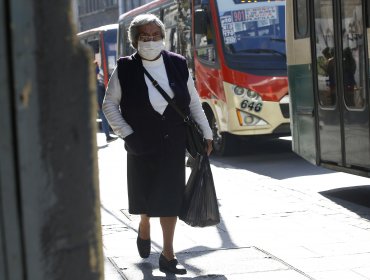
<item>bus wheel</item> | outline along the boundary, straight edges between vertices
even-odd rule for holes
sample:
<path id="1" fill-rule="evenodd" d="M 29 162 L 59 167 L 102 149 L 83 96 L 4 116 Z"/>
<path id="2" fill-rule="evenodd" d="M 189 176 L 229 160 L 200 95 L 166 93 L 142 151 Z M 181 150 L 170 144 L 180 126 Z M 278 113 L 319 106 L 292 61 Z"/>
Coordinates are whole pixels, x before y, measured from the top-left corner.
<path id="1" fill-rule="evenodd" d="M 234 154 L 236 152 L 238 145 L 238 139 L 233 135 L 226 132 L 221 132 L 220 134 L 217 124 L 217 122 L 213 114 L 210 123 L 211 128 L 213 133 L 213 149 L 214 153 L 221 156 L 225 156 Z"/>

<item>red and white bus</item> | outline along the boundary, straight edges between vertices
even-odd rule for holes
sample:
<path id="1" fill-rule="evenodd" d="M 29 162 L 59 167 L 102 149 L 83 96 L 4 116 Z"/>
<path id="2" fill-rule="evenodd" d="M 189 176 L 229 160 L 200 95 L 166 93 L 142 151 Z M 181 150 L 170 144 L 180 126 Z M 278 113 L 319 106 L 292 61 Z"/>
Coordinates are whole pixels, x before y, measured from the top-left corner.
<path id="1" fill-rule="evenodd" d="M 91 47 L 94 54 L 94 59 L 98 62 L 100 67 L 103 71 L 104 78 L 104 82 L 105 86 L 107 86 L 109 78 L 113 71 L 116 65 L 117 55 L 116 53 L 117 49 L 117 34 L 118 24 L 112 24 L 108 25 L 102 26 L 81 32 L 76 35 L 82 43 Z"/>
<path id="2" fill-rule="evenodd" d="M 130 22 L 137 14 L 150 13 L 157 15 L 164 23 L 166 28 L 166 49 L 179 53 L 186 57 L 206 114 L 214 134 L 214 151 L 218 154 L 223 155 L 235 152 L 239 138 L 259 135 L 290 135 L 288 88 L 285 43 L 285 1 L 235 0 L 156 0 L 121 15 L 119 19 L 118 46 L 118 56 L 130 55 L 134 50 L 130 46 L 127 36 L 127 32 Z"/>

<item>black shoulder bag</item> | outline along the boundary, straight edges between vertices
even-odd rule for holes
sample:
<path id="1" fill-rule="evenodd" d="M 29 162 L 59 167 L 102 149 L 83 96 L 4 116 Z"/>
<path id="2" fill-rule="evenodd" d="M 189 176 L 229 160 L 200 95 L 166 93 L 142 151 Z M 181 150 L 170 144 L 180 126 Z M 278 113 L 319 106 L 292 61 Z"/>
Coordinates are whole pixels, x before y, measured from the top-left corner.
<path id="1" fill-rule="evenodd" d="M 185 123 L 186 129 L 186 148 L 189 154 L 194 158 L 198 155 L 205 155 L 206 151 L 206 141 L 201 130 L 198 125 L 189 114 L 187 117 L 182 111 L 169 96 L 158 83 L 150 74 L 147 70 L 143 67 L 144 72 L 149 79 L 162 96 L 183 119 Z"/>

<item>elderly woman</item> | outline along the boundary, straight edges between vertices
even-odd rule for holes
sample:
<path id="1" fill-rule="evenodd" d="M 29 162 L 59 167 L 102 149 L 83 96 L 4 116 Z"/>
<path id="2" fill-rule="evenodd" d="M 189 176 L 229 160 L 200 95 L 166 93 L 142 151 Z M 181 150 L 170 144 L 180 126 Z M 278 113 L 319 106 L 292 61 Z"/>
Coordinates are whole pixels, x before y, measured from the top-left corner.
<path id="1" fill-rule="evenodd" d="M 188 70 L 186 60 L 181 56 L 164 50 L 165 26 L 155 15 L 146 14 L 135 17 L 129 27 L 128 34 L 132 47 L 138 51 L 130 56 L 120 58 L 109 82 L 103 106 L 103 110 L 114 132 L 124 139 L 127 152 L 127 178 L 129 213 L 141 215 L 138 231 L 137 245 L 140 256 L 145 259 L 149 256 L 151 247 L 150 234 L 150 217 L 159 217 L 163 235 L 163 248 L 159 260 L 159 267 L 162 272 L 168 272 L 178 274 L 185 274 L 187 270 L 178 263 L 174 253 L 173 244 L 175 228 L 181 205 L 185 182 L 185 128 L 183 119 L 178 114 L 165 100 L 144 73 L 143 66 L 150 74 L 186 114 L 191 114 L 202 130 L 208 143 L 207 151 L 210 155 L 212 148 L 212 132 L 200 103 L 192 78 Z"/>

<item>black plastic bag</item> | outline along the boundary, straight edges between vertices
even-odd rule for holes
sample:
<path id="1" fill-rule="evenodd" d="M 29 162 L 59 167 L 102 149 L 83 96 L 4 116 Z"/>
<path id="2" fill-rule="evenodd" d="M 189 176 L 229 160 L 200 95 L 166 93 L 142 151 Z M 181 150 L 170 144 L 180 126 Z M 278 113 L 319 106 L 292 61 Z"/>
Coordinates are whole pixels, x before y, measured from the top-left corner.
<path id="1" fill-rule="evenodd" d="M 198 125 L 189 115 L 185 121 L 186 129 L 186 148 L 191 157 L 195 158 L 198 154 L 203 155 L 205 154 L 206 140 L 205 140 L 202 132 Z"/>
<path id="2" fill-rule="evenodd" d="M 208 156 L 199 155 L 195 157 L 193 165 L 192 171 L 188 180 L 184 193 L 181 211 L 179 218 L 190 226 L 197 227 L 215 226 L 220 222 L 220 218 L 218 205 L 213 178 L 208 157 Z"/>

